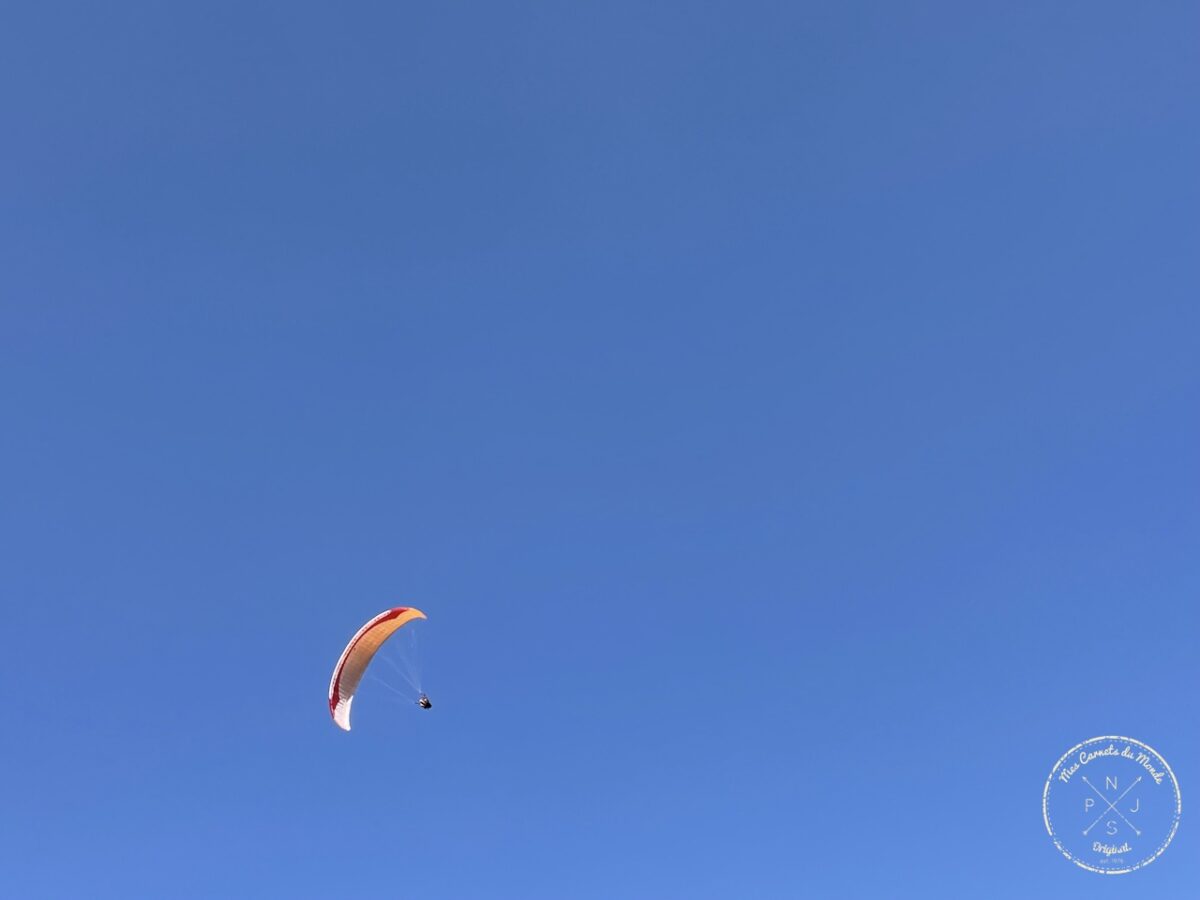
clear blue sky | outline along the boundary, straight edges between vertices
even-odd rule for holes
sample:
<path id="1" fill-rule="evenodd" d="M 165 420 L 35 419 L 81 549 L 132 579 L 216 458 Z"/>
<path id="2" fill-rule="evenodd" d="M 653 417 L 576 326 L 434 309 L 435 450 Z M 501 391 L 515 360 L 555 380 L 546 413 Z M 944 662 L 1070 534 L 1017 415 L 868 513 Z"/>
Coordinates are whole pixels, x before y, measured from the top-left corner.
<path id="1" fill-rule="evenodd" d="M 1200 70 L 1195 3 L 736 2 L 684 3 L 239 2 L 9 4 L 0 21 L 0 456 L 5 728 L 1 729 L 0 886 L 9 898 L 402 897 L 414 900 L 672 898 L 1194 898 L 1200 894 L 1196 701 L 1200 527 Z M 1183 784 L 1184 816 L 1176 842 L 1154 866 L 1118 879 L 1083 872 L 1058 856 L 1041 822 L 1042 781 L 1067 747 L 1101 733 L 1131 734 L 1162 752 Z M 342 644 L 366 617 L 399 602 L 424 607 L 429 713 L 363 698 L 350 735 L 330 723 L 324 693 Z"/>

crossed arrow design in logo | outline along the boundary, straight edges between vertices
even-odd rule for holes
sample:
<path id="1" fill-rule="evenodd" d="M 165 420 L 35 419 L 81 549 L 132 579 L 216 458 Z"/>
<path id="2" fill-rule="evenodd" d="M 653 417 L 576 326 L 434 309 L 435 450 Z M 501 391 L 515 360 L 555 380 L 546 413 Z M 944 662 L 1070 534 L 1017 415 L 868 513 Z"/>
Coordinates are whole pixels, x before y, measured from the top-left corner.
<path id="1" fill-rule="evenodd" d="M 1116 805 L 1143 779 L 1140 775 L 1115 799 L 1111 801 L 1083 775 L 1082 780 L 1097 796 L 1107 804 L 1105 809 L 1096 820 L 1081 832 L 1086 836 L 1095 826 L 1107 816 L 1110 810 L 1119 817 L 1140 837 L 1142 832 L 1117 809 Z"/>

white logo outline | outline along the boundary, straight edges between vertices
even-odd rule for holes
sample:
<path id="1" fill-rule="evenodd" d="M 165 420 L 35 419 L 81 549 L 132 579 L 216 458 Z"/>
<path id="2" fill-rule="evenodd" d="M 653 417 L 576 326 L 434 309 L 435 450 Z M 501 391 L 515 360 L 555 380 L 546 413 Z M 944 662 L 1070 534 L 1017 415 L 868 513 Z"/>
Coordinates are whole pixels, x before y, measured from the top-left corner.
<path id="1" fill-rule="evenodd" d="M 1149 745 L 1139 740 L 1119 735 L 1105 735 L 1091 738 L 1081 742 L 1070 749 L 1055 763 L 1047 779 L 1043 792 L 1043 819 L 1047 830 L 1059 851 L 1074 864 L 1086 870 L 1108 875 L 1128 874 L 1150 864 L 1160 857 L 1173 840 L 1178 828 L 1182 810 L 1182 800 L 1178 780 L 1166 759 Z M 1131 866 L 1118 869 L 1107 869 L 1091 865 L 1075 856 L 1064 845 L 1051 821 L 1049 806 L 1050 790 L 1057 774 L 1070 757 L 1076 754 L 1087 745 L 1102 742 L 1120 742 L 1138 747 L 1154 756 L 1162 764 L 1174 790 L 1175 808 L 1171 827 L 1165 838 L 1153 853 Z M 1119 797 L 1111 802 L 1083 777 L 1089 788 L 1098 794 L 1111 810 L 1136 785 L 1137 780 Z M 1125 819 L 1127 825 L 1140 836 L 1141 832 Z M 1084 830 L 1085 835 L 1097 823 L 1093 822 Z M 1107 814 L 1107 808 L 1098 821 Z"/>

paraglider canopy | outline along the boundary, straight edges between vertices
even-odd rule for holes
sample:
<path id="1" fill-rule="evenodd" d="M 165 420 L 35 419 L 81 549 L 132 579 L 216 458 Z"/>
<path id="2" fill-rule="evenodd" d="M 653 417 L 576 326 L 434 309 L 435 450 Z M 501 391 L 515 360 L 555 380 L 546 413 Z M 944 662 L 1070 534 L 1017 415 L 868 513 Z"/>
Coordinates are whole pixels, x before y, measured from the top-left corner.
<path id="1" fill-rule="evenodd" d="M 350 713 L 352 701 L 367 667 L 383 643 L 404 625 L 416 619 L 426 619 L 425 614 L 421 610 L 410 607 L 396 607 L 379 614 L 366 623 L 351 639 L 341 655 L 334 670 L 329 689 L 329 709 L 334 722 L 344 730 L 350 731 Z M 422 695 L 425 702 L 421 704 L 425 709 L 429 700 Z"/>

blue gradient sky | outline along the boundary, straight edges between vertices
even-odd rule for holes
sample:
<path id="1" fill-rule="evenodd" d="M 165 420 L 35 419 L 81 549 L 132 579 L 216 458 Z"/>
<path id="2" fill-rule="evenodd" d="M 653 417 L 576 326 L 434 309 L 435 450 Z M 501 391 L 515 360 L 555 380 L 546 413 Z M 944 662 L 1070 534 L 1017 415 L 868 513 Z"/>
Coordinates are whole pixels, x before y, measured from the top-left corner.
<path id="1" fill-rule="evenodd" d="M 0 27 L 0 452 L 6 787 L 0 809 L 0 882 L 7 897 L 406 897 L 415 900 L 649 898 L 1193 898 L 1200 895 L 1200 849 L 1188 809 L 1200 754 L 1198 633 L 1200 238 L 1200 15 L 1194 3 L 672 3 L 244 2 L 11 5 Z M 1041 824 L 1041 787 L 1055 760 L 1074 743 L 1102 733 L 1132 734 L 1163 753 L 1184 787 L 1183 826 L 1162 860 L 1123 879 L 1085 873 L 1060 858 Z M 398 602 L 424 607 L 428 714 L 364 695 L 350 735 L 333 728 L 324 703 L 330 670 L 344 642 L 365 618 Z"/>

